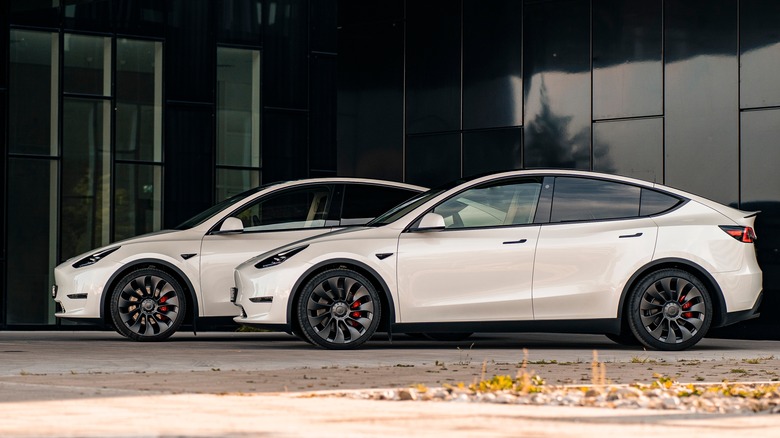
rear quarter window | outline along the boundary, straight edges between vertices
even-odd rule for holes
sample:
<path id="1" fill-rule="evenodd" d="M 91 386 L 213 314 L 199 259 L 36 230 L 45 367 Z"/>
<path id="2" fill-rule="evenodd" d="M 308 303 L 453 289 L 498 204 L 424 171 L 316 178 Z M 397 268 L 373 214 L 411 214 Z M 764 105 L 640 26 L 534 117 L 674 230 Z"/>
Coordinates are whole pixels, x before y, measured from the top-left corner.
<path id="1" fill-rule="evenodd" d="M 643 188 L 641 193 L 640 214 L 642 216 L 656 215 L 672 209 L 682 202 L 679 198 L 653 190 Z"/>

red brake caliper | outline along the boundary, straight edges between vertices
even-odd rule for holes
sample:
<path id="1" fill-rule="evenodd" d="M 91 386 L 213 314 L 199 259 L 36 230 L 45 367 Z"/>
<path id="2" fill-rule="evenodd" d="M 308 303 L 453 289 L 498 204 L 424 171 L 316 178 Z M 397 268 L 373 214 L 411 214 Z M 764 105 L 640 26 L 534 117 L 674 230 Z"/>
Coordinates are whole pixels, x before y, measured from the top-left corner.
<path id="1" fill-rule="evenodd" d="M 354 311 L 349 315 L 353 318 L 357 319 L 361 317 L 361 313 L 358 311 Z M 350 307 L 354 310 L 359 308 L 361 304 L 359 301 L 356 301 L 352 303 Z"/>
<path id="2" fill-rule="evenodd" d="M 168 311 L 168 307 L 166 306 L 161 306 L 157 309 L 161 312 L 166 312 Z M 163 296 L 159 301 L 160 304 L 164 304 L 167 300 L 167 296 Z"/>
<path id="3" fill-rule="evenodd" d="M 686 297 L 685 295 L 680 298 L 679 302 L 682 303 L 682 308 L 683 310 L 687 310 L 691 308 L 693 304 L 689 301 L 690 302 L 684 302 Z M 693 313 L 691 312 L 685 312 L 681 315 L 685 318 L 691 318 L 693 317 Z"/>

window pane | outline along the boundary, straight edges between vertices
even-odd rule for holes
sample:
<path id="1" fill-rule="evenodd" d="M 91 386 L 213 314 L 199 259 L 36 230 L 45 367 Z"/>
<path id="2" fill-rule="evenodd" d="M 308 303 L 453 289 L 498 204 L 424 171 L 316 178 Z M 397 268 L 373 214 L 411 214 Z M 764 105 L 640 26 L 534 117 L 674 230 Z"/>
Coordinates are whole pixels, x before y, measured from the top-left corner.
<path id="1" fill-rule="evenodd" d="M 406 152 L 406 182 L 432 187 L 460 177 L 460 134 L 443 134 L 437 135 L 411 136 L 407 139 Z"/>
<path id="2" fill-rule="evenodd" d="M 109 243 L 110 169 L 110 106 L 108 101 L 65 98 L 63 106 L 63 129 L 61 225 L 61 258 L 65 259 L 72 256 Z"/>
<path id="3" fill-rule="evenodd" d="M 371 219 L 389 210 L 393 207 L 410 198 L 417 193 L 410 190 L 377 186 L 351 185 L 347 184 L 345 188 L 341 220 L 341 225 L 350 225 L 366 223 Z"/>
<path id="4" fill-rule="evenodd" d="M 162 216 L 161 206 L 162 190 L 162 167 L 153 165 L 116 164 L 114 202 L 114 216 L 115 228 L 113 241 L 119 240 L 154 231 L 160 230 L 162 226 L 161 220 Z"/>
<path id="5" fill-rule="evenodd" d="M 659 183 L 663 181 L 663 117 L 656 118 L 621 120 L 593 123 L 593 170 L 601 172 L 622 175 Z"/>
<path id="6" fill-rule="evenodd" d="M 242 220 L 246 231 L 276 230 L 323 227 L 327 218 L 327 214 L 332 193 L 328 187 L 317 187 L 292 191 L 268 198 L 232 215 Z"/>
<path id="7" fill-rule="evenodd" d="M 57 127 L 58 119 L 58 35 L 54 33 L 11 30 L 10 37 L 9 135 L 9 149 L 11 153 L 50 155 L 57 155 L 58 131 Z"/>
<path id="8" fill-rule="evenodd" d="M 647 189 L 641 189 L 641 200 L 640 215 L 643 216 L 658 214 L 668 210 L 680 203 L 680 200 L 673 196 Z"/>
<path id="9" fill-rule="evenodd" d="M 119 39 L 117 43 L 116 66 L 116 159 L 122 159 L 161 162 L 162 156 L 162 43 L 156 42 Z"/>
<path id="10" fill-rule="evenodd" d="M 217 164 L 252 167 L 260 167 L 260 52 L 256 50 L 248 50 L 218 47 L 217 52 L 218 62 L 217 77 Z"/>
<path id="11" fill-rule="evenodd" d="M 64 50 L 63 87 L 65 93 L 78 93 L 109 96 L 111 81 L 111 39 L 107 37 L 100 37 L 64 34 Z"/>
<path id="12" fill-rule="evenodd" d="M 740 9 L 739 16 L 740 20 L 739 29 L 740 59 L 740 103 L 742 108 L 759 107 L 780 105 L 780 89 L 777 85 L 777 72 L 780 72 L 780 37 L 778 33 L 778 22 L 780 22 L 780 3 L 776 0 L 744 0 L 739 3 Z"/>
<path id="13" fill-rule="evenodd" d="M 496 185 L 471 189 L 448 200 L 436 207 L 433 212 L 443 216 L 446 228 L 470 228 L 528 224 L 533 222 L 534 217 L 541 187 L 541 183 L 536 180 L 510 184 Z"/>
<path id="14" fill-rule="evenodd" d="M 640 188 L 633 186 L 617 183 L 582 178 L 556 177 L 552 207 L 551 222 L 556 222 L 624 218 L 637 217 L 639 213 L 640 197 Z"/>
<path id="15" fill-rule="evenodd" d="M 256 170 L 226 169 L 217 169 L 216 201 L 218 202 L 238 194 L 255 187 L 259 186 L 260 182 L 260 172 Z"/>
<path id="16" fill-rule="evenodd" d="M 262 41 L 262 24 L 263 20 L 262 11 L 262 4 L 261 0 L 233 0 L 231 1 L 218 2 L 215 6 L 217 15 L 217 40 L 222 43 L 231 43 L 251 45 L 260 45 Z"/>
<path id="17" fill-rule="evenodd" d="M 13 255 L 8 258 L 7 309 L 7 324 L 54 324 L 53 310 L 54 304 L 49 295 L 50 288 L 53 283 L 52 271 L 56 263 L 57 171 L 56 163 L 50 160 L 10 158 L 8 168 L 8 254 Z"/>

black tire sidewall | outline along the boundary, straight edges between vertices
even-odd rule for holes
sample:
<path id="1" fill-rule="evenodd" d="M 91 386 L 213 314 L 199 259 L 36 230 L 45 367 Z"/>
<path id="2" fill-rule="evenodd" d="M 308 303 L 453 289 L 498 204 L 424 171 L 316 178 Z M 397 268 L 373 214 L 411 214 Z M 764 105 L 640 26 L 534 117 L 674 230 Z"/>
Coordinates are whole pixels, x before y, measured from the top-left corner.
<path id="1" fill-rule="evenodd" d="M 626 316 L 631 331 L 639 342 L 650 349 L 666 351 L 678 351 L 687 349 L 699 342 L 707 333 L 711 325 L 713 317 L 713 303 L 709 289 L 694 275 L 681 269 L 668 268 L 653 272 L 647 275 L 632 289 Z M 705 307 L 705 316 L 702 326 L 692 338 L 684 342 L 672 344 L 659 341 L 652 336 L 645 328 L 641 321 L 640 314 L 640 306 L 643 294 L 650 286 L 661 279 L 675 277 L 683 279 L 691 283 L 701 292 Z"/>
<path id="2" fill-rule="evenodd" d="M 156 268 L 149 267 L 135 270 L 127 274 L 119 281 L 113 290 L 110 299 L 110 315 L 116 331 L 128 338 L 135 341 L 148 342 L 161 341 L 167 339 L 176 332 L 182 323 L 185 317 L 187 309 L 187 298 L 179 281 L 166 272 Z M 168 330 L 153 336 L 147 336 L 136 333 L 129 329 L 122 320 L 119 311 L 119 301 L 120 295 L 125 286 L 131 281 L 136 278 L 150 275 L 161 278 L 172 286 L 176 293 L 180 303 L 176 318 L 170 326 Z"/>
<path id="3" fill-rule="evenodd" d="M 381 318 L 381 303 L 379 294 L 372 283 L 365 277 L 356 271 L 346 268 L 339 268 L 325 271 L 312 278 L 302 289 L 297 302 L 297 321 L 304 337 L 312 344 L 328 349 L 335 349 L 344 350 L 357 348 L 372 337 L 379 325 Z M 307 304 L 315 288 L 324 281 L 335 277 L 348 277 L 358 282 L 366 289 L 374 304 L 374 310 L 371 323 L 364 333 L 357 339 L 350 342 L 341 344 L 330 342 L 320 336 L 309 323 L 307 312 Z"/>

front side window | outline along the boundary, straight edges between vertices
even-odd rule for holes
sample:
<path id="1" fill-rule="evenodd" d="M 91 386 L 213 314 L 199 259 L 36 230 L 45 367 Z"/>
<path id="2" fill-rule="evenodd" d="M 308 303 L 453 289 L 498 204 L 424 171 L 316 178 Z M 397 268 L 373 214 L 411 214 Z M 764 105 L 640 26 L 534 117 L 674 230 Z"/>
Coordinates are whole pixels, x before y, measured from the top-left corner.
<path id="1" fill-rule="evenodd" d="M 541 182 L 535 179 L 495 184 L 470 189 L 451 198 L 434 208 L 433 212 L 441 215 L 445 221 L 445 227 L 449 229 L 522 225 L 532 223 L 534 218 L 541 188 Z"/>
<path id="2" fill-rule="evenodd" d="M 641 189 L 638 187 L 614 182 L 583 178 L 571 177 L 556 177 L 552 205 L 551 222 L 583 221 L 638 217 L 639 211 Z"/>
<path id="3" fill-rule="evenodd" d="M 273 195 L 236 212 L 232 216 L 242 220 L 245 232 L 312 228 L 325 227 L 331 198 L 331 188 L 324 186 L 287 191 L 281 194 Z"/>

